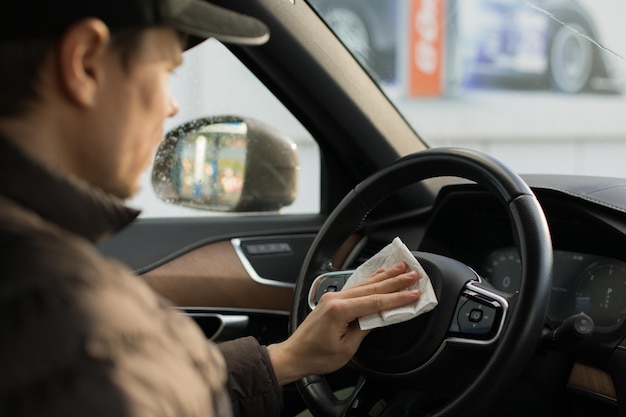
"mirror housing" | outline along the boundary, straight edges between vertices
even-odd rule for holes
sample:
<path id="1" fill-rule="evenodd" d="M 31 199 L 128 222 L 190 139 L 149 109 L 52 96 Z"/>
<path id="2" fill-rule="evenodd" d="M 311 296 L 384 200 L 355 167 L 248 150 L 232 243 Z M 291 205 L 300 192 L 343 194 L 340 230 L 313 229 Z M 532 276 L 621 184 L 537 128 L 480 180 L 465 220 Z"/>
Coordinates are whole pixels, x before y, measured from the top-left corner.
<path id="1" fill-rule="evenodd" d="M 168 203 L 205 210 L 224 212 L 259 212 L 276 211 L 293 203 L 296 196 L 299 165 L 296 143 L 257 120 L 233 116 L 216 116 L 192 120 L 177 127 L 166 134 L 157 151 L 152 172 L 152 186 L 158 197 Z"/>

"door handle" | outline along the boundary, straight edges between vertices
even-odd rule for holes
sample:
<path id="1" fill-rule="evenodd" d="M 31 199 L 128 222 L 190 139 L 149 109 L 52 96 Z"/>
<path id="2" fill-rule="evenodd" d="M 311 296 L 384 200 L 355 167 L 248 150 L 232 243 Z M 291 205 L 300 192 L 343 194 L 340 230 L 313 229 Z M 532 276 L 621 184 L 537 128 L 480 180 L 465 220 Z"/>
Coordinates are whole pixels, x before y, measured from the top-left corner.
<path id="1" fill-rule="evenodd" d="M 207 338 L 215 342 L 220 342 L 235 339 L 246 335 L 250 319 L 248 315 L 229 315 L 214 313 L 188 313 L 189 316 L 194 319 L 201 328 Z"/>

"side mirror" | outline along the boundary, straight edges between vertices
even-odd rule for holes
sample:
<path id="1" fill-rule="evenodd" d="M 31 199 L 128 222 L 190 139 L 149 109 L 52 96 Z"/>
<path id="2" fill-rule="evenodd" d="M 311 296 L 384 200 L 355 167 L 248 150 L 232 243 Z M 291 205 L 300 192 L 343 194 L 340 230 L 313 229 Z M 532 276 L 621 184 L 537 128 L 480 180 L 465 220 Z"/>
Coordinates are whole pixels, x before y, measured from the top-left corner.
<path id="1" fill-rule="evenodd" d="M 157 151 L 152 174 L 152 185 L 158 197 L 166 202 L 199 209 L 224 212 L 253 212 L 276 211 L 293 203 L 296 196 L 299 165 L 296 144 L 289 138 L 274 131 L 259 121 L 233 116 L 217 116 L 192 120 L 168 132 Z"/>

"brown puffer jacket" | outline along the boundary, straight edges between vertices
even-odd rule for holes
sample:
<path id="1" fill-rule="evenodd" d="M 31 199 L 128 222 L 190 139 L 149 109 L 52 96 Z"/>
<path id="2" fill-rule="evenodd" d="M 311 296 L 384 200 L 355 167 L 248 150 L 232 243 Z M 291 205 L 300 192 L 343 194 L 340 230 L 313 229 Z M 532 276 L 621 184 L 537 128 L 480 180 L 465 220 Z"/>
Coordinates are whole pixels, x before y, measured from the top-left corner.
<path id="1" fill-rule="evenodd" d="M 0 282 L 0 416 L 75 416 L 86 417 L 109 416 L 232 416 L 245 416 L 280 415 L 281 395 L 265 347 L 259 345 L 254 338 L 241 339 L 222 345 L 223 354 L 208 341 L 192 320 L 176 311 L 124 266 L 101 256 L 94 246 L 95 242 L 127 225 L 138 213 L 125 207 L 117 200 L 77 181 L 57 175 L 32 161 L 6 140 L 0 139 L 0 242 L 2 271 Z"/>

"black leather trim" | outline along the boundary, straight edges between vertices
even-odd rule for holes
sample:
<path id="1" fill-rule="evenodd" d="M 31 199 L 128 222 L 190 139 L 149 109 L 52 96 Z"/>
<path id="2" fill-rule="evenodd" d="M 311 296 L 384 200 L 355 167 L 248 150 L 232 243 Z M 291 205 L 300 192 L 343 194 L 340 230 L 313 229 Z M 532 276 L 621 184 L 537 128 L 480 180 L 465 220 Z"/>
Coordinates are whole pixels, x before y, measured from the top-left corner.
<path id="1" fill-rule="evenodd" d="M 601 177 L 584 176 L 574 175 L 523 175 L 522 178 L 535 190 L 549 190 L 559 192 L 570 196 L 579 199 L 617 211 L 622 213 L 626 213 L 626 179 L 621 178 Z"/>

